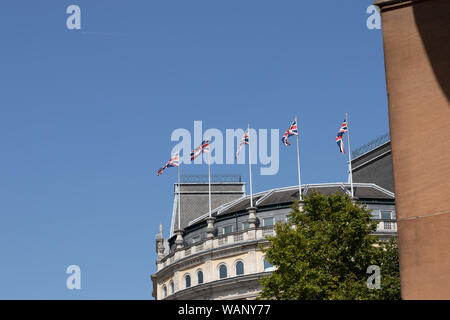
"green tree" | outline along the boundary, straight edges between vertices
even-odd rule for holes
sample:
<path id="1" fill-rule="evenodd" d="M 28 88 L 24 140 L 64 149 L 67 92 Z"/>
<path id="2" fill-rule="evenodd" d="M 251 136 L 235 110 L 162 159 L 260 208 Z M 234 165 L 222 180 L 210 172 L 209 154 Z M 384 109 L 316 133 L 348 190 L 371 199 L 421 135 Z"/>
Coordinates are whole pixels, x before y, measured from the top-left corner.
<path id="1" fill-rule="evenodd" d="M 298 202 L 294 203 L 287 223 L 279 223 L 275 226 L 276 236 L 268 237 L 269 245 L 262 248 L 267 260 L 275 266 L 276 270 L 269 276 L 261 280 L 263 288 L 259 298 L 266 299 L 299 299 L 303 300 L 350 299 L 400 299 L 399 270 L 396 240 L 385 242 L 380 241 L 372 234 L 376 229 L 376 223 L 371 217 L 370 211 L 364 206 L 356 204 L 346 195 L 335 194 L 328 197 L 314 192 L 310 197 L 304 198 L 304 206 L 300 212 Z M 371 265 L 378 265 L 381 270 L 381 289 L 369 289 L 366 282 L 371 274 L 367 274 L 367 268 Z"/>

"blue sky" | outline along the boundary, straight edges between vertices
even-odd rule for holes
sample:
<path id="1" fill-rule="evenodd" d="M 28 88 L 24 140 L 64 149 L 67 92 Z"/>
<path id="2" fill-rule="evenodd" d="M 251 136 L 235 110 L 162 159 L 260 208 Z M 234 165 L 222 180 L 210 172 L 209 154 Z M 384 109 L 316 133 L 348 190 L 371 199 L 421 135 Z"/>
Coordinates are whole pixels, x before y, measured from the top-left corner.
<path id="1" fill-rule="evenodd" d="M 381 30 L 368 30 L 366 9 L 373 1 L 223 0 L 159 1 L 65 0 L 43 1 L 3 0 L 0 12 L 1 61 L 0 80 L 0 171 L 0 299 L 151 299 L 152 285 L 150 276 L 155 270 L 156 256 L 154 238 L 161 221 L 168 236 L 176 170 L 170 168 L 159 178 L 154 172 L 167 161 L 174 143 L 169 140 L 175 128 L 193 129 L 193 120 L 202 120 L 204 129 L 244 128 L 250 120 L 253 127 L 286 130 L 296 112 L 300 118 L 302 183 L 346 181 L 346 157 L 339 154 L 334 139 L 347 111 L 350 116 L 352 150 L 389 130 Z M 254 192 L 297 184 L 296 151 L 280 146 L 280 171 L 272 176 L 254 175 Z M 80 265 L 82 274 L 82 290 L 67 290 L 65 269 L 72 264 Z M 82 30 L 66 29 L 66 8 L 73 3 L 81 7 Z M 213 165 L 214 173 L 238 173 L 248 182 L 248 167 L 243 165 Z M 205 165 L 183 166 L 185 174 L 208 173 Z"/>

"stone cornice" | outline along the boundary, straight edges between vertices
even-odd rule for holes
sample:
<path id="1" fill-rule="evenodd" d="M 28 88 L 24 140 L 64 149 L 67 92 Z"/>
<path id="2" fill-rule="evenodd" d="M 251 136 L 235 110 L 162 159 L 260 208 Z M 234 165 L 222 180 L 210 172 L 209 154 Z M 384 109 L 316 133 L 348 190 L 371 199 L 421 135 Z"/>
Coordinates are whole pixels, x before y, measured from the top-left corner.
<path id="1" fill-rule="evenodd" d="M 243 275 L 242 276 L 230 277 L 205 283 L 181 290 L 174 293 L 165 298 L 164 300 L 176 300 L 185 299 L 185 297 L 189 297 L 198 296 L 204 293 L 209 296 L 211 295 L 206 293 L 212 290 L 216 291 L 223 290 L 227 291 L 228 287 L 233 287 L 234 289 L 240 285 L 245 285 L 245 283 L 252 282 L 262 279 L 262 278 L 271 274 L 271 272 L 258 272 L 260 273 L 255 273 Z"/>
<path id="2" fill-rule="evenodd" d="M 200 252 L 182 258 L 178 260 L 158 271 L 152 275 L 152 279 L 163 278 L 169 277 L 177 270 L 183 269 L 192 266 L 200 264 L 210 259 L 217 259 L 244 253 L 248 252 L 250 248 L 258 248 L 258 244 L 264 244 L 269 241 L 263 238 L 253 240 L 243 241 L 217 247 L 206 249 Z"/>

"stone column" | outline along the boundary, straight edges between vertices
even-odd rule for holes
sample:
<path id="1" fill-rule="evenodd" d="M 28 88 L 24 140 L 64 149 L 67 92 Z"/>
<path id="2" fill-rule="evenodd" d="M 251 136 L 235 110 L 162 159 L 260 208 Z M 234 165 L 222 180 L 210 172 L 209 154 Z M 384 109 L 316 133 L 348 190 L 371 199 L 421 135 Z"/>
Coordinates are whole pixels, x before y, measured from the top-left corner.
<path id="1" fill-rule="evenodd" d="M 299 201 L 299 209 L 300 213 L 303 212 L 304 203 L 303 199 L 302 201 Z"/>
<path id="2" fill-rule="evenodd" d="M 205 263 L 204 278 L 204 282 L 210 282 L 215 280 L 215 276 L 212 263 L 211 256 L 208 256 L 206 259 Z"/>
<path id="3" fill-rule="evenodd" d="M 255 207 L 250 207 L 246 209 L 249 215 L 247 221 L 249 223 L 248 238 L 249 240 L 254 239 L 256 239 L 256 224 L 257 220 L 256 215 L 257 208 Z"/>
<path id="4" fill-rule="evenodd" d="M 256 273 L 258 269 L 256 258 L 256 250 L 254 249 L 252 249 L 248 251 L 248 272 L 251 273 Z"/>
<path id="5" fill-rule="evenodd" d="M 215 217 L 209 217 L 206 219 L 207 223 L 207 230 L 206 228 L 207 234 L 207 239 L 213 239 L 214 237 L 215 230 L 214 223 L 216 219 Z"/>
<path id="6" fill-rule="evenodd" d="M 157 262 L 160 262 L 164 256 L 164 240 L 162 230 L 162 224 L 160 224 L 159 228 L 159 232 L 156 236 L 156 246 L 157 256 L 158 254 Z"/>
<path id="7" fill-rule="evenodd" d="M 181 274 L 180 276 L 180 271 L 175 271 L 174 274 L 172 281 L 174 282 L 174 293 L 178 292 L 179 291 L 183 288 L 182 283 Z M 168 289 L 169 291 L 170 293 L 170 284 Z"/>
<path id="8" fill-rule="evenodd" d="M 183 248 L 183 236 L 184 230 L 182 229 L 178 229 L 174 231 L 175 235 L 177 236 L 175 242 L 176 246 L 176 250 L 182 250 Z"/>

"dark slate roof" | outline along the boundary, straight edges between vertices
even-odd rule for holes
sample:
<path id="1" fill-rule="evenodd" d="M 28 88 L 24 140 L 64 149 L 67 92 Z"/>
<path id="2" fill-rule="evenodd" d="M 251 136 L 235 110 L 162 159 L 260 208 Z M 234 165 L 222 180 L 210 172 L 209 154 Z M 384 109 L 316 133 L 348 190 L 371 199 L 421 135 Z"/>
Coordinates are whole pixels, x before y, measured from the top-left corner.
<path id="1" fill-rule="evenodd" d="M 181 183 L 180 195 L 181 193 L 180 202 L 181 221 L 180 226 L 183 229 L 192 221 L 205 214 L 209 214 L 209 188 L 207 183 Z M 211 183 L 211 206 L 213 210 L 225 204 L 241 198 L 245 195 L 244 187 L 246 183 Z M 171 236 L 173 235 L 173 231 L 178 229 L 178 197 L 176 189 L 178 185 L 175 185 L 175 195 L 172 215 L 171 232 Z"/>
<path id="2" fill-rule="evenodd" d="M 259 206 L 265 206 L 274 204 L 285 203 L 291 203 L 294 201 L 299 199 L 299 194 L 298 187 L 298 186 L 280 189 L 276 189 L 268 192 L 266 196 L 261 199 L 257 204 Z M 318 192 L 325 195 L 329 195 L 333 194 L 337 192 L 341 194 L 345 194 L 344 186 L 340 184 L 336 185 L 329 185 L 326 184 L 322 185 L 302 185 L 302 193 L 305 195 L 310 195 L 314 191 Z"/>
<path id="3" fill-rule="evenodd" d="M 261 206 L 274 204 L 279 203 L 290 203 L 294 201 L 299 199 L 299 194 L 298 187 L 294 189 L 282 190 L 284 189 L 276 190 L 272 190 L 267 193 L 261 200 L 257 202 L 257 206 Z M 304 188 L 302 188 L 302 191 L 304 191 Z"/>
<path id="4" fill-rule="evenodd" d="M 341 185 L 332 186 L 324 185 L 320 186 L 320 185 L 311 186 L 307 186 L 306 189 L 306 193 L 305 191 L 303 192 L 307 194 L 305 195 L 309 195 L 314 191 L 327 196 L 337 193 L 338 193 L 342 195 L 346 193 L 348 193 L 344 185 L 340 184 Z"/>
<path id="5" fill-rule="evenodd" d="M 276 204 L 289 204 L 298 199 L 298 186 L 273 189 L 258 193 L 253 195 L 254 205 L 259 208 Z M 374 184 L 370 183 L 354 183 L 354 193 L 355 197 L 361 200 L 396 200 L 393 193 Z M 326 183 L 324 184 L 314 184 L 302 185 L 302 190 L 303 194 L 309 195 L 314 191 L 326 195 L 331 195 L 337 193 L 350 195 L 350 183 Z M 217 206 L 213 205 L 212 215 L 214 216 L 243 211 L 250 206 L 250 197 L 246 195 Z M 195 212 L 193 215 L 194 219 L 190 220 L 189 216 L 183 217 L 183 202 L 182 205 L 182 221 L 184 225 L 192 225 L 202 221 L 209 215 L 208 208 L 208 193 L 203 198 L 197 197 L 196 200 L 203 202 L 196 207 L 193 203 L 191 208 L 184 210 Z M 182 199 L 187 197 L 182 195 Z"/>
<path id="6" fill-rule="evenodd" d="M 352 160 L 352 165 L 353 181 L 363 183 L 373 183 L 383 188 L 393 192 L 394 190 L 394 183 L 392 165 L 391 143 L 389 141 L 360 155 Z"/>
<path id="7" fill-rule="evenodd" d="M 238 212 L 244 210 L 245 210 L 250 207 L 250 199 L 249 197 L 245 197 L 240 199 L 240 201 L 235 201 L 229 204 L 229 206 L 225 206 L 219 209 L 219 214 L 226 214 L 232 212 Z M 254 205 L 262 196 L 261 194 L 257 194 L 259 195 L 254 195 L 253 200 Z"/>
<path id="8" fill-rule="evenodd" d="M 360 199 L 395 199 L 394 195 L 390 193 L 386 193 L 387 190 L 380 189 L 369 186 L 360 186 L 358 183 L 354 188 L 354 196 Z"/>

